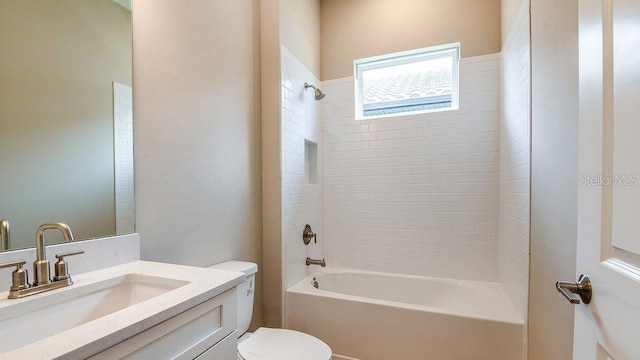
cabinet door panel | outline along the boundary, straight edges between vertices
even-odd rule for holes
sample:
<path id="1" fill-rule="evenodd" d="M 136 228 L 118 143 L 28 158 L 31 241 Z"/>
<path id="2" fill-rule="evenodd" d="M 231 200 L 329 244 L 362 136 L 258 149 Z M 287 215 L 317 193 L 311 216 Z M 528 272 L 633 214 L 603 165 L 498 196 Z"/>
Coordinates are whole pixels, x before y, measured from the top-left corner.
<path id="1" fill-rule="evenodd" d="M 90 358 L 91 360 L 114 359 L 144 360 L 157 358 L 168 359 L 193 359 L 235 331 L 237 326 L 236 303 L 236 292 L 235 288 L 222 294 L 153 327 Z"/>
<path id="2" fill-rule="evenodd" d="M 233 332 L 224 339 L 217 344 L 206 351 L 194 360 L 237 360 L 237 333 Z"/>

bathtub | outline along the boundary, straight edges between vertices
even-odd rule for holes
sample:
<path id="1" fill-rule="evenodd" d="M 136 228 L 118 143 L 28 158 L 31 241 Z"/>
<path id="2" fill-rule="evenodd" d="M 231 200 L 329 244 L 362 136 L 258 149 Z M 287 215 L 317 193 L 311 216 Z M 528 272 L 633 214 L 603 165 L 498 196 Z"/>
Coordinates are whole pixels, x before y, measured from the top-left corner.
<path id="1" fill-rule="evenodd" d="M 519 360 L 523 358 L 523 337 L 524 325 L 507 296 L 498 283 L 466 281 L 331 268 L 321 269 L 286 290 L 286 327 L 311 334 L 325 341 L 332 349 L 335 359 L 379 360 Z M 316 289 L 312 284 L 314 277 L 319 285 Z"/>

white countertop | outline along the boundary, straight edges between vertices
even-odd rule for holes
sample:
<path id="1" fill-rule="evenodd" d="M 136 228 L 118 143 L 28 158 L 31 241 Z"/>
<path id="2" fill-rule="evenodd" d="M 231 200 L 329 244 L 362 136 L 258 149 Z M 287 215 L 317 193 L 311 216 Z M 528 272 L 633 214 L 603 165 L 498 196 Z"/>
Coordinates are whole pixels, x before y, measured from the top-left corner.
<path id="1" fill-rule="evenodd" d="M 84 288 L 91 289 L 91 284 L 111 278 L 132 274 L 137 274 L 188 282 L 186 285 L 120 310 L 8 352 L 0 354 L 0 359 L 51 359 L 61 357 L 82 359 L 104 350 L 222 293 L 236 286 L 244 281 L 244 273 L 187 266 L 140 261 L 129 263 L 73 276 L 74 284 L 68 287 L 14 300 L 7 299 L 8 292 L 0 293 L 0 320 L 10 318 L 33 309 L 41 308 L 43 303 L 51 303 L 81 295 L 76 289 Z"/>

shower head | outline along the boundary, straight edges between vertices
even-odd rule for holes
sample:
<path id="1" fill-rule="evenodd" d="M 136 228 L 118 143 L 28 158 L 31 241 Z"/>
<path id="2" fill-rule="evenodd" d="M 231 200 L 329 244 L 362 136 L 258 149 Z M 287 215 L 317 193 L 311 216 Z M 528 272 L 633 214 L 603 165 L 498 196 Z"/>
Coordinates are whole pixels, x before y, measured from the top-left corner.
<path id="1" fill-rule="evenodd" d="M 304 84 L 305 91 L 309 88 L 313 88 L 314 90 L 315 100 L 318 101 L 324 98 L 326 94 L 315 86 L 307 83 Z"/>

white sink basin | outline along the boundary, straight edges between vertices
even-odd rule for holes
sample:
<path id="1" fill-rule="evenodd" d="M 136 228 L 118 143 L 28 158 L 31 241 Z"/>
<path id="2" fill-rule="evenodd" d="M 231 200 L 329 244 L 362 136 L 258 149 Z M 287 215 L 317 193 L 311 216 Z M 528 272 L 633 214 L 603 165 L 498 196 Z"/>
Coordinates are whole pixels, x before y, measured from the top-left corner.
<path id="1" fill-rule="evenodd" d="M 69 287 L 68 291 L 62 296 L 52 293 L 50 297 L 42 296 L 39 300 L 32 303 L 27 302 L 11 307 L 11 312 L 6 311 L 0 313 L 0 343 L 0 353 L 10 351 L 110 314 L 188 284 L 187 280 L 183 281 L 137 274 L 128 274 L 78 287 Z"/>
<path id="2" fill-rule="evenodd" d="M 140 261 L 74 276 L 74 284 L 68 287 L 16 300 L 6 299 L 7 293 L 0 293 L 0 359 L 10 358 L 23 359 L 49 359 L 59 357 L 86 358 L 156 325 L 235 286 L 244 280 L 244 276 L 240 273 L 168 264 Z"/>

